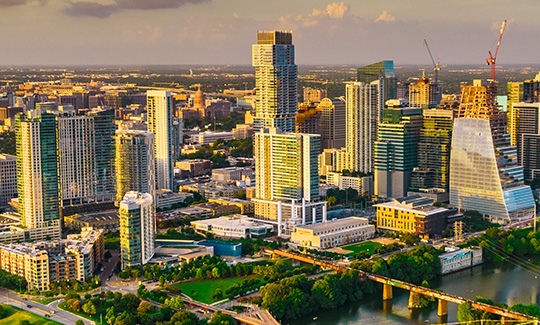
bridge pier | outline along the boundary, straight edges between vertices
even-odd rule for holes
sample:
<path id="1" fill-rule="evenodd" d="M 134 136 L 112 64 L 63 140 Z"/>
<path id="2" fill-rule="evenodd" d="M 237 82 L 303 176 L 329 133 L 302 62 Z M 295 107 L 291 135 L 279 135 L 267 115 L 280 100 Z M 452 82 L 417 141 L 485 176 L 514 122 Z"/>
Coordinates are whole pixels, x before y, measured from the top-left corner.
<path id="1" fill-rule="evenodd" d="M 383 300 L 389 300 L 393 299 L 392 286 L 389 284 L 383 284 Z"/>
<path id="2" fill-rule="evenodd" d="M 449 315 L 448 314 L 448 302 L 445 300 L 439 299 L 438 302 L 438 316 L 440 317 Z"/>
<path id="3" fill-rule="evenodd" d="M 417 308 L 420 300 L 420 294 L 412 291 L 410 293 L 408 307 L 409 309 L 413 309 Z"/>

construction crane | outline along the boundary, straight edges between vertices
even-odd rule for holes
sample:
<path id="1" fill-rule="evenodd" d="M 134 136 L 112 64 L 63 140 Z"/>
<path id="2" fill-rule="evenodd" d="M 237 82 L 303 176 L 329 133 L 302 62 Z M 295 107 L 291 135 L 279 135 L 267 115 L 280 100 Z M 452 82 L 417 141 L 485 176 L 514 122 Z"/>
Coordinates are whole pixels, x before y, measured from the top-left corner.
<path id="1" fill-rule="evenodd" d="M 438 63 L 435 63 L 427 41 L 428 40 L 424 39 L 424 43 L 427 49 L 431 59 L 434 66 L 435 76 L 435 82 L 439 81 L 438 80 L 438 72 L 440 69 L 439 65 L 440 61 L 439 59 L 437 62 Z"/>
<path id="2" fill-rule="evenodd" d="M 499 37 L 494 55 L 493 56 L 490 48 L 489 53 L 489 57 L 486 61 L 487 65 L 491 65 L 491 79 L 494 83 L 495 79 L 495 72 L 496 60 L 498 52 L 501 42 L 504 31 L 506 26 L 507 20 L 504 20 L 502 23 Z"/>

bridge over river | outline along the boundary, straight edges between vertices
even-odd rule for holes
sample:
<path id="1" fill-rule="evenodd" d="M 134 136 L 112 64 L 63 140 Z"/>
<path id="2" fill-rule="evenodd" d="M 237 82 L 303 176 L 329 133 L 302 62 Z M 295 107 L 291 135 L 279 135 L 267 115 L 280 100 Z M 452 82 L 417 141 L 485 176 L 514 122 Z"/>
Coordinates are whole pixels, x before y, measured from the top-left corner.
<path id="1" fill-rule="evenodd" d="M 430 296 L 438 299 L 438 316 L 444 316 L 448 314 L 447 302 L 459 304 L 467 302 L 474 308 L 480 310 L 489 312 L 500 316 L 503 323 L 507 320 L 532 321 L 536 320 L 534 317 L 502 308 L 444 292 L 426 288 L 402 281 L 358 270 L 353 270 L 358 272 L 360 277 L 383 284 L 383 299 L 388 300 L 392 299 L 392 287 L 400 288 L 410 292 L 409 306 L 413 306 L 418 302 L 420 295 Z M 277 250 L 266 249 L 265 252 L 269 254 L 282 256 L 307 263 L 320 266 L 325 268 L 329 268 L 341 272 L 347 270 L 347 268 L 333 263 L 317 259 L 308 256 Z"/>

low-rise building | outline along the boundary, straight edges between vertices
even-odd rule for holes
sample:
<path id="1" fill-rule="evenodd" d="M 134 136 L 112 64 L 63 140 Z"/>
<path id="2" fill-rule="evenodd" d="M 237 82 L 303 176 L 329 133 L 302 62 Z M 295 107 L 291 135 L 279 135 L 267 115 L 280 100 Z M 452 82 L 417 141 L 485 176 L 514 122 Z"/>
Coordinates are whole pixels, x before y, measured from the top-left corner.
<path id="1" fill-rule="evenodd" d="M 36 289 L 42 291 L 48 290 L 50 283 L 62 281 L 76 280 L 83 281 L 87 278 L 92 276 L 95 269 L 104 257 L 104 231 L 85 227 L 79 235 L 68 235 L 68 238 L 58 241 L 40 241 L 32 243 L 6 244 L 0 244 L 0 268 L 5 271 L 25 278 L 28 283 L 28 290 Z"/>
<path id="2" fill-rule="evenodd" d="M 468 268 L 483 263 L 482 247 L 474 247 L 468 248 L 460 249 L 456 247 L 446 247 L 446 253 L 440 255 L 439 258 L 441 262 L 441 274 L 446 274 L 454 272 Z"/>
<path id="3" fill-rule="evenodd" d="M 191 177 L 196 177 L 206 175 L 211 173 L 212 167 L 212 163 L 210 160 L 200 159 L 192 159 L 190 160 L 185 160 L 179 161 L 175 163 L 175 167 L 184 170 L 189 171 Z"/>
<path id="4" fill-rule="evenodd" d="M 205 183 L 198 183 L 187 185 L 182 185 L 182 192 L 198 192 L 202 196 L 207 199 L 224 198 L 233 198 L 240 197 L 246 195 L 246 190 L 249 186 L 241 184 L 237 185 L 222 184 L 213 182 L 209 182 Z"/>
<path id="5" fill-rule="evenodd" d="M 229 198 L 220 198 L 216 199 L 209 199 L 209 202 L 212 202 L 217 203 L 223 205 L 233 205 L 239 208 L 240 208 L 240 214 L 246 215 L 247 214 L 253 214 L 254 212 L 254 203 L 250 200 L 244 200 L 236 198 L 231 199 Z"/>
<path id="6" fill-rule="evenodd" d="M 198 217 L 203 218 L 211 218 L 213 215 L 213 211 L 211 210 L 195 206 L 191 206 L 191 207 L 182 208 L 178 210 L 177 210 L 183 217 L 194 218 Z"/>
<path id="7" fill-rule="evenodd" d="M 377 229 L 395 232 L 407 232 L 416 234 L 423 238 L 428 238 L 439 234 L 447 227 L 449 218 L 453 218 L 457 213 L 455 210 L 451 210 L 441 207 L 433 206 L 433 200 L 416 195 L 414 195 L 375 205 L 377 212 Z"/>
<path id="8" fill-rule="evenodd" d="M 326 177 L 326 184 L 336 186 L 341 190 L 351 188 L 357 191 L 360 195 L 370 197 L 374 194 L 374 184 L 373 175 L 361 176 L 345 176 L 340 172 L 327 172 Z"/>
<path id="9" fill-rule="evenodd" d="M 375 225 L 370 225 L 368 219 L 360 217 L 347 217 L 349 218 L 335 219 L 330 221 L 303 226 L 296 226 L 295 232 L 291 233 L 291 241 L 307 247 L 320 248 L 329 248 L 352 243 L 366 240 L 375 236 Z"/>
<path id="10" fill-rule="evenodd" d="M 193 198 L 193 194 L 189 193 L 175 193 L 170 190 L 165 189 L 161 189 L 156 191 L 156 208 L 160 209 L 164 209 L 171 208 L 175 204 L 181 203 L 185 201 L 189 197 Z"/>
<path id="11" fill-rule="evenodd" d="M 194 143 L 198 143 L 204 145 L 206 145 L 211 144 L 220 139 L 227 141 L 233 140 L 233 133 L 231 132 L 221 132 L 205 131 L 191 136 L 191 142 Z"/>
<path id="12" fill-rule="evenodd" d="M 218 182 L 222 182 L 239 181 L 243 180 L 247 177 L 254 180 L 255 173 L 253 167 L 228 167 L 226 168 L 212 169 L 212 180 Z"/>
<path id="13" fill-rule="evenodd" d="M 219 237 L 236 238 L 261 237 L 265 236 L 272 231 L 273 227 L 267 224 L 257 222 L 253 219 L 243 215 L 234 215 L 206 220 L 192 221 L 191 224 L 198 231 L 210 232 Z"/>
<path id="14" fill-rule="evenodd" d="M 237 124 L 235 128 L 232 129 L 233 138 L 236 140 L 240 140 L 248 138 L 251 138 L 254 134 L 254 129 L 252 124 Z"/>
<path id="15" fill-rule="evenodd" d="M 205 203 L 201 203 L 196 205 L 196 207 L 204 209 L 211 211 L 212 215 L 212 217 L 216 217 L 229 215 L 236 214 L 241 212 L 241 210 L 238 206 L 232 205 L 224 205 L 213 202 L 207 202 Z"/>
<path id="16" fill-rule="evenodd" d="M 66 227 L 77 230 L 88 227 L 91 227 L 95 229 L 102 229 L 105 231 L 119 231 L 119 219 L 117 210 L 112 210 L 96 213 L 76 214 L 69 216 L 64 216 L 64 223 Z"/>

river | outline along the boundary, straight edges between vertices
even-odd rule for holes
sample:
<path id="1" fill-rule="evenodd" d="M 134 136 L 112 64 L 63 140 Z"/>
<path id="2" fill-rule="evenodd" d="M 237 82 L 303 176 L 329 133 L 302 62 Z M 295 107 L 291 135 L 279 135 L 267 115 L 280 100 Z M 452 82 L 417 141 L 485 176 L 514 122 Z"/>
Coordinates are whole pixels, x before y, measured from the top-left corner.
<path id="1" fill-rule="evenodd" d="M 461 296 L 473 299 L 479 296 L 498 302 L 503 302 L 510 305 L 521 303 L 525 304 L 540 302 L 540 278 L 521 268 L 508 263 L 478 265 L 473 268 L 447 275 L 431 281 L 431 286 L 436 289 Z M 448 303 L 448 316 L 446 320 L 438 318 L 436 307 L 415 312 L 409 311 L 408 306 L 409 293 L 403 290 L 394 288 L 393 295 L 394 299 L 390 302 L 382 302 L 382 292 L 376 294 L 361 301 L 349 303 L 337 309 L 319 311 L 308 317 L 289 321 L 284 321 L 283 324 L 300 325 L 363 325 L 386 324 L 436 324 L 444 321 L 451 322 L 457 322 L 457 304 Z M 534 263 L 540 266 L 540 259 L 535 259 Z"/>

